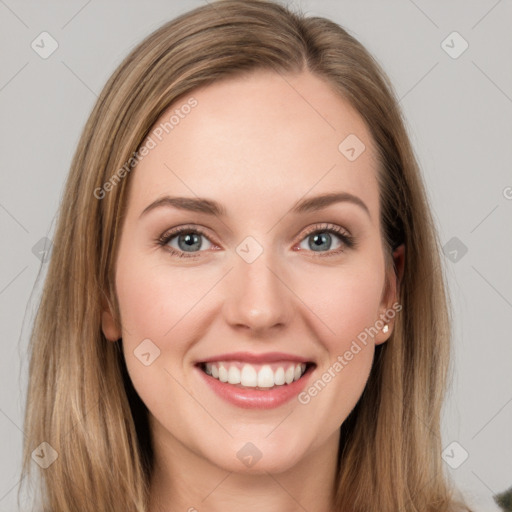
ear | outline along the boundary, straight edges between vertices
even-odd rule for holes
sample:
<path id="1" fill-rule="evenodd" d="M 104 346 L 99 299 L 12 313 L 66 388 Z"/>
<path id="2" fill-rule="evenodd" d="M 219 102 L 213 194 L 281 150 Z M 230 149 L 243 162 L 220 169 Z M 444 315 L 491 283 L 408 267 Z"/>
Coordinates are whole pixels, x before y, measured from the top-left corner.
<path id="1" fill-rule="evenodd" d="M 103 334 L 105 335 L 106 339 L 112 342 L 115 342 L 121 338 L 121 331 L 117 324 L 109 306 L 103 300 L 103 305 L 101 321 Z"/>
<path id="2" fill-rule="evenodd" d="M 398 305 L 400 285 L 403 276 L 405 261 L 405 246 L 402 244 L 392 252 L 393 265 L 388 268 L 386 276 L 386 287 L 383 296 L 379 317 L 376 321 L 381 320 L 383 325 L 375 337 L 375 344 L 381 344 L 388 340 L 392 333 L 397 312 L 401 310 L 402 306 Z M 383 332 L 384 325 L 387 325 L 387 332 Z"/>

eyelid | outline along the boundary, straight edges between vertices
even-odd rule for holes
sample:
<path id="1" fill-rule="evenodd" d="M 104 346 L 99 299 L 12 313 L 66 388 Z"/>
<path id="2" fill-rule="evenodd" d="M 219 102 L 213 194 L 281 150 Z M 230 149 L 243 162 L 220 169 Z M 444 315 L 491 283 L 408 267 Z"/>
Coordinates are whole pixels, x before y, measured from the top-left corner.
<path id="1" fill-rule="evenodd" d="M 352 237 L 352 236 L 349 230 L 343 227 L 339 226 L 335 224 L 325 223 L 321 223 L 310 227 L 306 229 L 302 236 L 301 241 L 305 237 L 316 232 L 329 231 L 333 231 L 338 234 L 342 234 L 348 237 Z"/>

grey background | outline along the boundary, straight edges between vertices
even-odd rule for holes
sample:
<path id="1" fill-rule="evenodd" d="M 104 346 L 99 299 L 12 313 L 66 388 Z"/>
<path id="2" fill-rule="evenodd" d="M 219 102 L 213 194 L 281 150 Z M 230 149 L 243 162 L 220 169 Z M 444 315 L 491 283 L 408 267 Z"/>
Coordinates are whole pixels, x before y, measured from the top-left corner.
<path id="1" fill-rule="evenodd" d="M 446 463 L 446 469 L 478 511 L 499 511 L 491 496 L 512 486 L 512 347 L 510 331 L 512 321 L 512 36 L 512 2 L 508 0 L 451 1 L 401 0 L 330 1 L 294 0 L 307 13 L 332 18 L 359 39 L 378 58 L 394 84 L 407 120 L 409 132 L 426 181 L 442 243 L 447 245 L 445 262 L 453 304 L 455 357 L 452 386 L 443 417 L 443 448 L 448 447 L 446 460 L 455 465 L 462 460 L 465 449 L 469 456 L 457 469 Z M 110 74 L 132 47 L 162 23 L 205 1 L 46 1 L 0 0 L 0 137 L 2 144 L 0 199 L 1 258 L 0 273 L 0 320 L 2 356 L 0 360 L 0 512 L 16 511 L 23 433 L 22 419 L 27 379 L 27 339 L 42 284 L 35 282 L 39 272 L 44 276 L 45 267 L 32 251 L 43 237 L 52 238 L 53 223 L 78 137 L 97 96 Z M 49 32 L 60 47 L 45 60 L 30 47 L 43 30 Z M 470 46 L 457 59 L 448 55 L 441 43 L 456 30 Z M 461 40 L 447 39 L 452 52 L 461 49 Z"/>

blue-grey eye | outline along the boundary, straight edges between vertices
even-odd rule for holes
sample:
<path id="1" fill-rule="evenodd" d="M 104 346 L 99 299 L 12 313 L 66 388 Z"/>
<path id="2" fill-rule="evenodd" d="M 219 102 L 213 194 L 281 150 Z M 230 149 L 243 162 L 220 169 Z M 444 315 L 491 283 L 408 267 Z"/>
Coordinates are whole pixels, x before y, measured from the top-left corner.
<path id="1" fill-rule="evenodd" d="M 320 252 L 332 250 L 341 247 L 341 242 L 337 242 L 340 244 L 336 247 L 332 247 L 333 235 L 327 230 L 322 231 L 318 231 L 307 236 L 301 243 L 301 249 L 306 249 L 311 250 L 315 252 Z M 302 243 L 306 242 L 308 240 L 308 247 L 302 247 Z M 339 239 L 339 235 L 334 235 L 334 237 Z"/>
<path id="2" fill-rule="evenodd" d="M 193 231 L 187 231 L 179 234 L 170 238 L 167 244 L 176 249 L 186 252 L 195 252 L 201 249 L 206 249 L 209 247 L 203 247 L 203 243 L 202 239 L 206 240 L 210 244 L 211 244 L 204 235 Z M 178 247 L 172 244 L 177 240 Z"/>

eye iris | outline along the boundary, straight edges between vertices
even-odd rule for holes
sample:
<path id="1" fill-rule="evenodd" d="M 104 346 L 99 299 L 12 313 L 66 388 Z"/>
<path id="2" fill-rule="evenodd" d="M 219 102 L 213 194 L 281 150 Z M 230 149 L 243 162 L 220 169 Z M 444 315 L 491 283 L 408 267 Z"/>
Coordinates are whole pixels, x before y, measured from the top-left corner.
<path id="1" fill-rule="evenodd" d="M 320 233 L 322 234 L 317 233 L 312 236 L 313 240 L 314 240 L 313 244 L 309 244 L 311 249 L 315 249 L 316 248 L 321 247 L 322 243 L 326 243 L 325 242 L 329 243 L 331 239 L 331 236 L 327 233 Z"/>
<path id="2" fill-rule="evenodd" d="M 181 250 L 190 252 L 191 250 L 200 249 L 201 245 L 200 235 L 193 233 L 189 233 L 187 234 L 178 236 L 178 244 Z M 183 240 L 186 245 L 182 246 L 181 242 Z"/>

